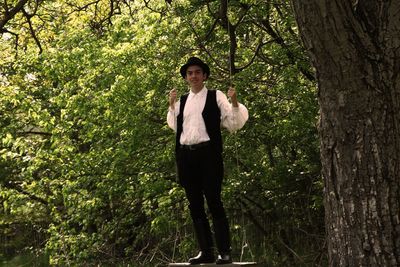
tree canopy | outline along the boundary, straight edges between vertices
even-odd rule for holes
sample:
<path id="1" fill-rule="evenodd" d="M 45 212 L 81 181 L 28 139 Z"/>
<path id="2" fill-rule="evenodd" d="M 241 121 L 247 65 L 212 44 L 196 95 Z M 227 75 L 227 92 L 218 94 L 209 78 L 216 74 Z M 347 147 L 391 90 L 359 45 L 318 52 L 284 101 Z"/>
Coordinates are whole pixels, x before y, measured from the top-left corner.
<path id="1" fill-rule="evenodd" d="M 231 83 L 236 87 L 240 101 L 249 108 L 250 118 L 244 129 L 232 135 L 224 134 L 226 175 L 224 183 L 224 201 L 232 226 L 234 258 L 263 262 L 270 266 L 308 266 L 321 264 L 325 261 L 322 192 L 316 123 L 318 113 L 314 75 L 300 41 L 289 1 L 249 0 L 199 1 L 195 0 L 163 1 L 78 0 L 64 1 L 21 0 L 4 2 L 1 8 L 0 107 L 0 216 L 1 246 L 0 255 L 5 261 L 20 253 L 44 254 L 52 265 L 99 264 L 127 264 L 133 262 L 142 266 L 158 266 L 172 260 L 184 260 L 194 249 L 188 211 L 184 201 L 184 193 L 176 182 L 173 150 L 175 134 L 166 126 L 167 94 L 175 86 L 181 95 L 188 90 L 178 71 L 190 55 L 197 55 L 210 64 L 211 72 L 207 87 L 226 91 Z"/>

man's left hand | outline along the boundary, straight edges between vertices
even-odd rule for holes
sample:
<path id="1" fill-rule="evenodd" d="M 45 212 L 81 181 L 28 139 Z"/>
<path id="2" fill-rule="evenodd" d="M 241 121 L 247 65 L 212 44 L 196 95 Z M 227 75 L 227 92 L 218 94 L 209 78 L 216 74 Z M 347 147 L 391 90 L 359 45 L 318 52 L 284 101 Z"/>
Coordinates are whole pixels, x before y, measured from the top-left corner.
<path id="1" fill-rule="evenodd" d="M 231 87 L 230 87 L 227 94 L 230 99 L 231 99 L 231 104 L 232 102 L 233 107 L 238 107 L 237 95 L 236 92 L 235 88 Z"/>

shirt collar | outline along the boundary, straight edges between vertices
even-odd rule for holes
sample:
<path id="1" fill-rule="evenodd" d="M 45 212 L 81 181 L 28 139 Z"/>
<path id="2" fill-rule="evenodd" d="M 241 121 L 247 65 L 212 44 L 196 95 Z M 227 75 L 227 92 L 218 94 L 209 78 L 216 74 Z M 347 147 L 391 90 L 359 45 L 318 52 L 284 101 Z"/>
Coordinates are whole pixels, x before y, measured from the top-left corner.
<path id="1" fill-rule="evenodd" d="M 198 93 L 193 93 L 192 90 L 190 90 L 189 95 L 190 98 L 197 96 L 201 97 L 205 95 L 206 94 L 208 89 L 207 89 L 205 85 Z"/>

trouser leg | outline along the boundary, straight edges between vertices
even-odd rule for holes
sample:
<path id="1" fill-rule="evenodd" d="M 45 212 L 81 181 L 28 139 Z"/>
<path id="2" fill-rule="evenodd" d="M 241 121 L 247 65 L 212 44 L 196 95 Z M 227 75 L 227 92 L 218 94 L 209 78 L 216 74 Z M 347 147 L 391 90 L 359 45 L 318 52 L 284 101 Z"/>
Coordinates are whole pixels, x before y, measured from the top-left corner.
<path id="1" fill-rule="evenodd" d="M 231 252 L 231 248 L 230 233 L 229 224 L 223 205 L 221 200 L 220 191 L 216 191 L 212 192 L 212 190 L 207 190 L 206 197 L 209 209 L 211 213 L 213 222 L 213 227 L 217 248 L 220 254 L 227 253 Z"/>
<path id="2" fill-rule="evenodd" d="M 217 248 L 220 253 L 225 253 L 230 252 L 231 248 L 230 239 L 229 223 L 225 212 L 221 198 L 222 181 L 223 167 L 222 163 L 222 159 L 220 155 L 216 155 L 210 162 L 206 162 L 207 164 L 204 169 L 204 175 L 205 179 L 203 181 L 204 194 L 207 201 L 208 207 L 211 213 L 213 221 L 213 226 Z"/>
<path id="3" fill-rule="evenodd" d="M 213 246 L 213 240 L 209 222 L 206 215 L 204 207 L 204 201 L 203 194 L 200 187 L 193 186 L 186 186 L 185 189 L 187 198 L 189 202 L 189 208 L 193 223 L 195 234 L 200 250 L 199 254 L 195 257 L 189 259 L 189 264 L 211 263 L 215 261 L 215 258 Z"/>
<path id="4" fill-rule="evenodd" d="M 219 254 L 225 254 L 230 252 L 231 250 L 231 246 L 230 233 L 228 220 L 225 218 L 221 218 L 217 219 L 213 219 L 213 228 L 214 230 L 216 243 Z"/>
<path id="5" fill-rule="evenodd" d="M 212 148 L 207 148 L 201 151 L 191 152 L 183 152 L 179 154 L 180 158 L 178 169 L 180 176 L 180 184 L 184 187 L 189 204 L 189 207 L 195 230 L 196 235 L 201 251 L 209 251 L 213 246 L 212 236 L 209 223 L 204 208 L 204 195 L 213 219 L 213 224 L 217 246 L 220 254 L 216 264 L 227 263 L 231 262 L 230 253 L 230 240 L 229 225 L 221 199 L 221 189 L 223 173 L 223 168 L 222 157 L 220 153 L 216 153 Z M 204 255 L 201 252 L 198 256 L 189 260 L 190 263 L 209 262 L 207 261 L 202 261 Z M 210 252 L 206 254 L 209 256 L 206 260 L 211 260 Z"/>
<path id="6" fill-rule="evenodd" d="M 212 235 L 209 222 L 208 220 L 195 220 L 193 222 L 195 233 L 198 243 L 199 247 L 201 251 L 205 251 L 212 252 L 213 250 L 213 242 Z"/>
<path id="7" fill-rule="evenodd" d="M 230 235 L 229 224 L 223 205 L 221 198 L 222 181 L 223 169 L 222 159 L 218 154 L 212 161 L 207 163 L 210 168 L 205 168 L 205 175 L 206 179 L 202 181 L 204 182 L 204 194 L 206 198 L 208 206 L 212 216 L 213 222 L 213 226 L 217 248 L 219 253 L 218 258 L 216 262 L 218 264 L 227 264 L 232 262 L 232 259 L 230 255 L 231 247 L 231 242 Z"/>
<path id="8" fill-rule="evenodd" d="M 200 250 L 211 250 L 213 246 L 213 242 L 212 235 L 209 222 L 206 215 L 204 205 L 204 200 L 201 189 L 195 187 L 189 186 L 185 187 L 186 196 L 189 202 L 189 208 L 192 219 L 196 237 L 200 248 Z"/>

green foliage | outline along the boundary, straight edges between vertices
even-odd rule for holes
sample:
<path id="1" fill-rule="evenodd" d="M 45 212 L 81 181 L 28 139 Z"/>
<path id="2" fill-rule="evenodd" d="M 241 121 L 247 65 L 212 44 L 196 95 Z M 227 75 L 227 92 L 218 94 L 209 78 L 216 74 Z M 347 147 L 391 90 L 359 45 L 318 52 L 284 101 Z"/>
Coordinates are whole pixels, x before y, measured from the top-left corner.
<path id="1" fill-rule="evenodd" d="M 237 45 L 235 67 L 239 70 L 233 77 L 229 75 L 229 41 L 227 29 L 217 23 L 211 32 L 221 1 L 173 1 L 172 6 L 162 1 L 150 1 L 144 9 L 144 3 L 119 4 L 119 12 L 105 21 L 107 7 L 104 3 L 77 11 L 75 6 L 84 6 L 89 1 L 75 1 L 69 5 L 51 0 L 41 12 L 48 15 L 59 10 L 60 16 L 49 19 L 50 23 L 40 34 L 45 47 L 40 55 L 27 35 L 27 50 L 16 57 L 11 38 L 1 43 L 4 53 L 0 59 L 0 191 L 0 221 L 2 235 L 29 222 L 40 237 L 41 244 L 28 243 L 38 254 L 46 252 L 52 265 L 125 265 L 133 261 L 141 266 L 158 266 L 170 260 L 185 260 L 196 250 L 183 190 L 176 183 L 173 148 L 175 139 L 165 120 L 168 91 L 175 86 L 183 94 L 187 89 L 178 73 L 179 67 L 191 54 L 200 55 L 210 63 L 212 72 L 208 87 L 226 91 L 230 81 L 235 84 L 241 101 L 249 108 L 250 118 L 244 129 L 235 134 L 225 136 L 225 164 L 224 203 L 231 219 L 234 259 L 256 260 L 272 266 L 312 266 L 324 256 L 321 250 L 324 235 L 318 148 L 316 129 L 317 107 L 313 82 L 304 74 L 309 67 L 298 39 L 290 7 L 263 1 L 229 1 L 228 17 L 235 26 Z M 24 250 L 24 239 L 22 235 L 1 246 L 1 256 L 13 256 Z M 268 20 L 285 44 L 280 43 L 262 25 L 263 20 Z"/>

